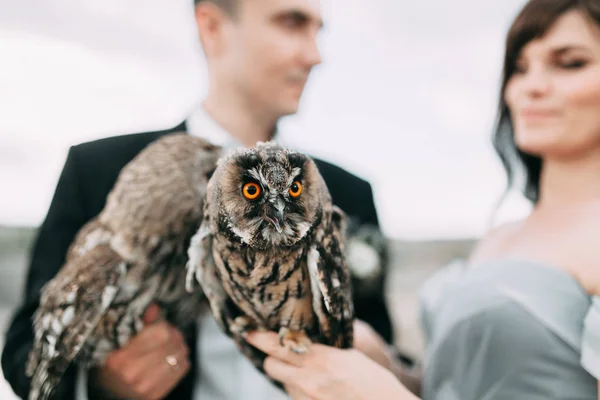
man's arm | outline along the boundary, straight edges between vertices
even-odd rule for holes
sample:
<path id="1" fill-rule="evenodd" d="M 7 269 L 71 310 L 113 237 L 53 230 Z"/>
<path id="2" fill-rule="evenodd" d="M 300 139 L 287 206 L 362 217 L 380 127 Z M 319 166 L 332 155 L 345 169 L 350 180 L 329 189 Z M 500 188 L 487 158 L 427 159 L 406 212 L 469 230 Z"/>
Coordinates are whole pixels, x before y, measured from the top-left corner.
<path id="1" fill-rule="evenodd" d="M 64 262 L 67 250 L 79 229 L 86 223 L 89 217 L 85 214 L 84 203 L 79 188 L 78 166 L 76 152 L 71 147 L 61 174 L 47 215 L 37 234 L 32 253 L 26 280 L 24 298 L 21 305 L 16 311 L 6 334 L 6 341 L 2 355 L 2 367 L 5 377 L 17 395 L 23 398 L 27 398 L 29 391 L 30 379 L 25 375 L 25 371 L 29 353 L 32 347 L 33 339 L 32 317 L 39 304 L 40 298 L 40 288 L 56 275 Z M 66 399 L 73 397 L 75 371 L 72 367 L 66 373 L 57 389 L 57 398 Z"/>

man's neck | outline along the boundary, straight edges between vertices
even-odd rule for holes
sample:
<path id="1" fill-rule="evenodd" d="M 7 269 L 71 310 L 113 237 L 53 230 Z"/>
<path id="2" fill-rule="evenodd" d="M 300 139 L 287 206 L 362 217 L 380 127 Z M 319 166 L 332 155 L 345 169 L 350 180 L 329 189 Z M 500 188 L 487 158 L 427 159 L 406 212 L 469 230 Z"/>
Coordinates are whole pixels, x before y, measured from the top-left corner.
<path id="1" fill-rule="evenodd" d="M 205 111 L 224 129 L 245 147 L 254 147 L 258 141 L 267 141 L 272 139 L 276 128 L 277 118 L 268 115 L 257 110 L 255 105 L 252 107 L 234 96 L 218 96 L 212 91 L 203 103 Z"/>

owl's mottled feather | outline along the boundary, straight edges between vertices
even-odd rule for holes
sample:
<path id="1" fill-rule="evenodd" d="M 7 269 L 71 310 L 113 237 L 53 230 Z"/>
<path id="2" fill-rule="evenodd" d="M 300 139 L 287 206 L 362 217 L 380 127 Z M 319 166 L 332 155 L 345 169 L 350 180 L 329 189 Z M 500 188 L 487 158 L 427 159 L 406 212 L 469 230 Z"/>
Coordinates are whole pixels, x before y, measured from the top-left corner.
<path id="1" fill-rule="evenodd" d="M 332 210 L 329 229 L 315 231 L 316 244 L 310 250 L 308 265 L 312 283 L 319 288 L 320 295 L 314 295 L 315 302 L 314 309 L 320 321 L 320 325 L 328 344 L 334 346 L 342 348 L 352 348 L 352 337 L 345 332 L 352 332 L 353 315 L 351 286 L 349 270 L 346 266 L 344 251 L 344 236 L 343 238 L 345 216 L 341 210 L 334 206 Z M 318 301 L 322 296 L 323 301 Z"/>
<path id="2" fill-rule="evenodd" d="M 352 322 L 354 315 L 349 271 L 344 256 L 344 229 L 345 214 L 333 204 L 326 185 L 313 160 L 302 154 L 281 147 L 273 142 L 259 144 L 255 149 L 242 149 L 221 160 L 209 183 L 203 221 L 189 248 L 188 285 L 197 280 L 209 300 L 212 312 L 223 331 L 232 338 L 243 353 L 262 371 L 263 354 L 243 341 L 242 332 L 251 329 L 266 329 L 279 332 L 283 344 L 298 352 L 307 351 L 307 342 L 319 342 L 343 348 L 351 348 L 353 340 Z"/>
<path id="3" fill-rule="evenodd" d="M 195 321 L 204 299 L 201 289 L 189 294 L 185 290 L 185 268 L 189 243 L 201 222 L 207 183 L 220 155 L 220 149 L 200 139 L 184 134 L 175 134 L 161 138 L 148 146 L 122 170 L 102 212 L 79 231 L 67 254 L 65 264 L 56 277 L 47 283 L 42 290 L 39 308 L 34 317 L 35 340 L 27 368 L 27 374 L 32 377 L 30 399 L 48 399 L 68 366 L 75 361 L 87 366 L 101 365 L 109 352 L 126 344 L 131 336 L 143 328 L 142 316 L 149 304 L 154 301 L 163 308 L 166 318 L 186 333 Z"/>

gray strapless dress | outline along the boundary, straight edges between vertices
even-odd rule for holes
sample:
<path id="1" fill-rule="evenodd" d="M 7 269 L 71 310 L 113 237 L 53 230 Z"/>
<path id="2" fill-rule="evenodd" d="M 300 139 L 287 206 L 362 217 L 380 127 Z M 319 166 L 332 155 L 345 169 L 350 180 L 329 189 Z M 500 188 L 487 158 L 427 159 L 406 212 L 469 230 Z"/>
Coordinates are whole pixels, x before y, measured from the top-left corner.
<path id="1" fill-rule="evenodd" d="M 424 360 L 424 376 L 422 398 L 426 400 L 505 400 L 598 399 L 597 381 L 600 376 L 600 298 L 589 296 L 577 280 L 565 271 L 535 262 L 510 259 L 499 259 L 468 269 L 464 261 L 454 261 L 427 280 L 420 293 L 421 319 L 426 337 L 427 349 Z"/>

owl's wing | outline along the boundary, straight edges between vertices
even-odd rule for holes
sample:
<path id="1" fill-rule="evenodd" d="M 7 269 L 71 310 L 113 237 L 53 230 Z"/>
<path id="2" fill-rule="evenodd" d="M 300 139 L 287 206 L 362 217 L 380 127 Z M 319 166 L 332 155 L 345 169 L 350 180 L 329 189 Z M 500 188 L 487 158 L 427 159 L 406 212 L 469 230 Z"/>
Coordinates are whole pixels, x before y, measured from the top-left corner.
<path id="1" fill-rule="evenodd" d="M 236 317 L 230 311 L 228 305 L 229 299 L 217 271 L 217 268 L 212 257 L 212 244 L 213 236 L 210 230 L 210 218 L 206 213 L 203 220 L 196 234 L 192 237 L 188 251 L 188 257 L 186 283 L 186 290 L 191 293 L 194 289 L 194 280 L 198 283 L 201 289 L 208 300 L 212 313 L 216 320 L 219 326 L 226 334 L 230 335 L 229 326 L 231 320 Z"/>
<path id="2" fill-rule="evenodd" d="M 34 330 L 35 336 L 34 345 L 28 359 L 27 375 L 32 377 L 29 399 L 45 399 L 49 398 L 65 371 L 78 354 L 117 294 L 121 279 L 126 275 L 127 264 L 106 244 L 101 244 L 86 252 L 85 257 L 72 257 L 58 275 L 43 288 L 40 305 L 34 317 Z"/>
<path id="3" fill-rule="evenodd" d="M 313 297 L 313 308 L 318 319 L 321 330 L 328 344 L 334 346 L 342 348 L 350 348 L 353 344 L 353 325 L 354 311 L 350 275 L 344 255 L 344 229 L 345 215 L 342 210 L 334 205 L 331 220 L 331 224 L 323 228 L 320 242 L 314 243 L 310 250 L 307 259 Z"/>

